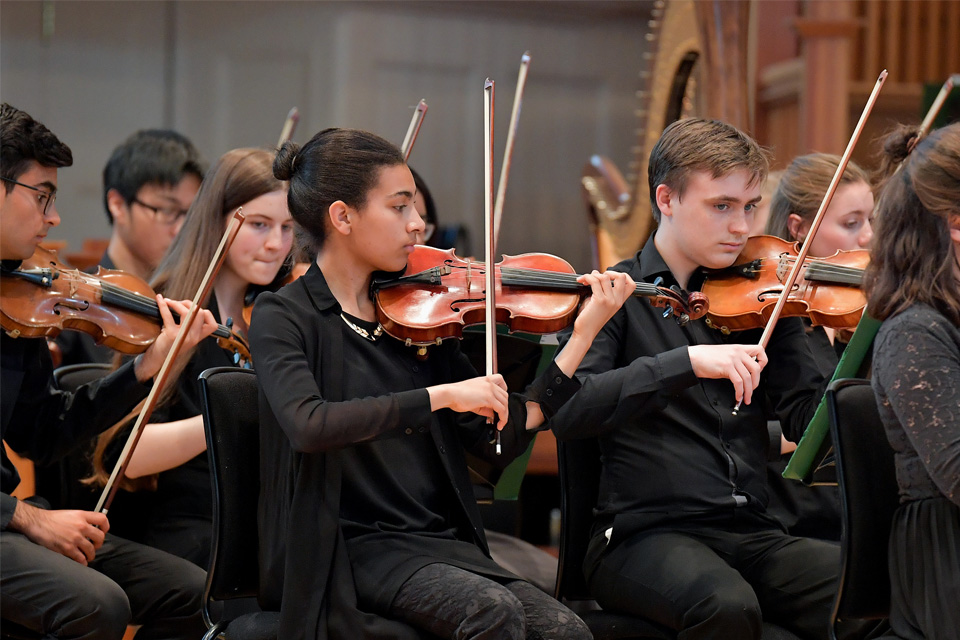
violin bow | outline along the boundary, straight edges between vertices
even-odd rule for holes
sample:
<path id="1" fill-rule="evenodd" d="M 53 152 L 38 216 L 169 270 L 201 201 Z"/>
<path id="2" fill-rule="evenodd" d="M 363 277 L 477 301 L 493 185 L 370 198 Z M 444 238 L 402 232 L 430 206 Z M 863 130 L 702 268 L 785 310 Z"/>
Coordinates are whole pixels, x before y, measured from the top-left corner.
<path id="1" fill-rule="evenodd" d="M 125 473 L 131 456 L 142 434 L 142 428 L 151 417 L 161 391 L 164 387 L 171 367 L 180 351 L 192 324 L 200 309 L 200 301 L 206 299 L 213 284 L 213 280 L 223 263 L 228 249 L 235 238 L 244 219 L 241 208 L 237 208 L 228 225 L 186 316 L 181 319 L 179 331 L 169 352 L 156 377 L 151 390 L 109 478 L 103 489 L 95 510 L 99 512 L 107 513 L 119 486 L 117 479 Z"/>
<path id="2" fill-rule="evenodd" d="M 841 178 L 881 89 L 888 75 L 887 71 L 883 70 L 880 74 L 845 150 L 806 237 L 784 283 L 783 292 L 779 297 L 760 339 L 759 346 L 766 348 L 787 300 L 798 278 L 800 269 L 803 265 L 808 253 L 814 237 L 824 217 L 825 212 L 829 205 L 839 185 Z M 737 402 L 732 414 L 737 416 L 742 402 Z"/>
<path id="3" fill-rule="evenodd" d="M 528 50 L 522 55 L 518 78 L 507 136 L 506 145 L 498 186 L 494 214 L 494 251 L 496 248 L 500 231 L 506 190 L 513 152 L 515 135 L 517 130 L 526 80 L 531 58 Z"/>
<path id="4" fill-rule="evenodd" d="M 944 83 L 924 118 L 920 126 L 916 135 L 910 143 L 909 148 L 909 153 L 926 136 L 932 126 L 933 122 L 939 113 L 953 88 L 960 84 L 960 74 L 951 74 Z"/>
<path id="5" fill-rule="evenodd" d="M 498 371 L 497 353 L 495 305 L 496 283 L 494 260 L 495 243 L 493 213 L 494 192 L 493 163 L 495 82 L 488 78 L 484 82 L 484 199 L 485 295 L 485 348 L 486 376 L 494 375 Z M 499 429 L 495 429 L 496 454 L 501 455 L 501 438 Z M 488 417 L 487 424 L 493 424 L 493 419 Z"/>
<path id="6" fill-rule="evenodd" d="M 299 120 L 299 112 L 296 106 L 293 106 L 289 112 L 283 125 L 277 146 L 278 148 L 291 139 L 294 131 Z"/>
<path id="7" fill-rule="evenodd" d="M 400 149 L 405 161 L 407 161 L 409 157 L 428 109 L 428 106 L 424 99 L 421 99 L 416 107 L 412 118 Z"/>

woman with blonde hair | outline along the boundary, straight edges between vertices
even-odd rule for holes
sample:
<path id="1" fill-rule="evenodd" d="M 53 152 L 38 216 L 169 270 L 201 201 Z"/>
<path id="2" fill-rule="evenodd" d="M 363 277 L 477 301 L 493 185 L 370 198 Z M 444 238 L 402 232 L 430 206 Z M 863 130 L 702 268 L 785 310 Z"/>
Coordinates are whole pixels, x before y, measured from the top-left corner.
<path id="1" fill-rule="evenodd" d="M 215 280 L 210 299 L 203 304 L 224 324 L 243 336 L 249 331 L 242 310 L 259 291 L 276 289 L 289 267 L 294 226 L 286 202 L 287 183 L 273 177 L 271 151 L 248 148 L 226 152 L 208 173 L 176 239 L 159 266 L 151 284 L 158 292 L 188 298 L 194 296 L 233 212 L 241 206 L 245 219 Z M 115 505 L 111 512 L 136 539 L 192 561 L 205 568 L 209 557 L 212 517 L 210 479 L 197 378 L 204 369 L 235 364 L 233 355 L 211 339 L 201 343 L 170 378 L 179 381 L 165 392 L 151 423 L 146 425 L 126 471 L 127 486 L 156 489 L 153 493 L 142 492 Z M 111 471 L 104 460 L 116 457 L 131 424 L 126 420 L 101 436 L 94 452 L 94 480 L 101 484 Z"/>

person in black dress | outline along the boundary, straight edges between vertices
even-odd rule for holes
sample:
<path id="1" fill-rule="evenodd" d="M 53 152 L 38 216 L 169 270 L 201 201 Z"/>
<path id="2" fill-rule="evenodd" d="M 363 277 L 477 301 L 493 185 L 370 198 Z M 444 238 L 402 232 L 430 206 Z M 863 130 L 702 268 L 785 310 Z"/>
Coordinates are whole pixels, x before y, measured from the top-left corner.
<path id="1" fill-rule="evenodd" d="M 875 239 L 865 281 L 870 313 L 883 321 L 875 342 L 872 380 L 883 425 L 893 449 L 901 503 L 894 515 L 890 540 L 891 628 L 896 637 L 911 640 L 945 640 L 957 638 L 960 627 L 960 401 L 960 123 L 934 131 L 907 154 L 915 139 L 915 130 L 903 129 L 890 135 L 885 146 L 891 165 L 904 164 L 887 181 L 879 196 Z"/>
<path id="2" fill-rule="evenodd" d="M 205 306 L 223 323 L 245 338 L 249 328 L 244 317 L 244 306 L 260 291 L 278 288 L 280 279 L 288 272 L 294 227 L 286 202 L 286 184 L 272 176 L 273 153 L 262 149 L 244 148 L 226 152 L 210 170 L 179 234 L 158 268 L 151 285 L 165 295 L 194 295 L 234 211 L 242 206 L 245 219 L 214 282 L 212 294 Z M 212 337 L 199 345 L 189 359 L 170 375 L 177 375 L 178 384 L 171 387 L 144 430 L 125 473 L 131 487 L 154 489 L 125 495 L 111 511 L 118 530 L 131 538 L 190 560 L 205 569 L 208 563 L 212 532 L 212 499 L 198 376 L 204 369 L 235 364 L 234 354 L 218 345 Z M 115 457 L 129 433 L 130 423 L 124 422 L 102 435 L 93 454 L 95 478 L 103 484 L 112 469 L 103 459 Z"/>
<path id="3" fill-rule="evenodd" d="M 766 233 L 793 242 L 803 242 L 838 166 L 840 158 L 832 154 L 814 153 L 795 158 L 784 172 L 772 197 Z M 780 520 L 791 534 L 839 541 L 841 532 L 839 494 L 835 486 L 805 486 L 796 481 L 783 478 L 782 474 L 797 445 L 784 440 L 780 459 L 768 464 L 768 481 L 770 489 L 768 512 Z M 809 250 L 809 257 L 829 257 L 840 251 L 867 249 L 872 236 L 873 194 L 868 174 L 851 160 L 845 169 L 838 187 Z M 803 319 L 810 348 L 825 378 L 832 378 L 846 343 L 838 338 L 836 329 L 811 324 L 808 319 Z"/>
<path id="4" fill-rule="evenodd" d="M 429 348 L 426 358 L 382 332 L 369 291 L 374 273 L 402 271 L 425 225 L 412 203 L 417 189 L 398 149 L 376 135 L 354 130 L 327 129 L 302 146 L 286 142 L 275 159 L 275 176 L 290 181 L 288 204 L 295 221 L 313 237 L 321 252 L 304 276 L 276 293 L 259 297 L 251 326 L 252 352 L 261 392 L 260 599 L 263 607 L 281 610 L 280 636 L 287 638 L 348 638 L 419 637 L 417 629 L 445 638 L 589 638 L 590 632 L 578 617 L 552 598 L 498 566 L 490 559 L 464 456 L 465 448 L 501 466 L 526 449 L 534 430 L 575 392 L 579 384 L 570 377 L 600 327 L 636 288 L 626 274 L 581 276 L 592 289 L 574 325 L 573 339 L 524 395 L 508 394 L 501 376 L 478 377 L 454 339 Z M 494 454 L 494 429 L 501 429 L 502 455 Z"/>
<path id="5" fill-rule="evenodd" d="M 154 639 L 199 636 L 205 630 L 199 611 L 205 572 L 177 557 L 113 536 L 107 516 L 99 512 L 45 509 L 40 499 L 19 500 L 11 495 L 21 481 L 4 448 L 0 448 L 0 507 L 0 611 L 6 624 L 9 620 L 45 637 L 120 640 L 128 624 L 142 625 L 137 638 Z M 39 462 L 55 461 L 117 420 L 147 394 L 180 329 L 169 310 L 186 315 L 191 303 L 156 297 L 163 319 L 163 330 L 148 349 L 107 377 L 68 393 L 55 388 L 49 350 L 44 339 L 16 337 L 4 330 L 0 335 L 3 386 L 0 390 L 0 436 L 15 452 Z M 3 187 L 0 191 L 0 256 L 3 272 L 17 270 L 60 219 L 55 203 L 58 168 L 72 165 L 72 152 L 51 131 L 24 112 L 5 103 L 0 108 L 0 144 Z M 183 345 L 189 349 L 217 327 L 213 317 L 205 311 L 198 315 Z"/>
<path id="6" fill-rule="evenodd" d="M 725 335 L 700 319 L 681 327 L 641 301 L 628 300 L 598 335 L 578 372 L 582 385 L 575 402 L 565 404 L 549 423 L 560 440 L 597 437 L 603 458 L 596 516 L 583 568 L 590 588 L 602 608 L 652 619 L 676 631 L 682 639 L 760 639 L 762 621 L 774 623 L 806 638 L 827 638 L 840 556 L 837 544 L 789 535 L 767 511 L 766 459 L 769 446 L 767 419 L 778 417 L 789 440 L 800 438 L 827 385 L 811 354 L 801 321 L 785 317 L 778 322 L 765 351 L 758 345 L 760 330 Z M 660 226 L 637 255 L 613 268 L 641 280 L 698 291 L 709 270 L 732 266 L 745 244 L 768 164 L 765 152 L 747 135 L 722 122 L 692 118 L 669 125 L 652 151 L 649 166 L 651 202 Z"/>

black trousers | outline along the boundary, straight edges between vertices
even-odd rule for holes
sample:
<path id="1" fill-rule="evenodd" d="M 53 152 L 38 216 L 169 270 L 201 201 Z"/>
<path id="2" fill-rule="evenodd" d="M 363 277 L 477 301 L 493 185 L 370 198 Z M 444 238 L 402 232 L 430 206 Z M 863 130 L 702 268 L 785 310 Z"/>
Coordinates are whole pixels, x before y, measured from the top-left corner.
<path id="1" fill-rule="evenodd" d="M 62 639 L 121 639 L 128 624 L 143 625 L 137 633 L 137 640 L 200 638 L 206 630 L 200 611 L 205 572 L 189 562 L 152 548 L 125 540 L 108 534 L 94 561 L 87 567 L 35 543 L 18 533 L 0 531 L 0 608 L 3 618 L 35 631 Z"/>
<path id="2" fill-rule="evenodd" d="M 657 530 L 638 533 L 609 549 L 599 551 L 599 561 L 584 568 L 593 594 L 604 609 L 646 617 L 677 631 L 679 640 L 719 639 L 760 640 L 762 620 L 779 625 L 806 639 L 828 638 L 829 619 L 835 593 L 840 560 L 839 547 L 834 543 L 790 536 L 778 530 L 734 532 L 705 528 L 681 530 Z M 605 540 L 601 537 L 592 541 L 593 558 Z"/>

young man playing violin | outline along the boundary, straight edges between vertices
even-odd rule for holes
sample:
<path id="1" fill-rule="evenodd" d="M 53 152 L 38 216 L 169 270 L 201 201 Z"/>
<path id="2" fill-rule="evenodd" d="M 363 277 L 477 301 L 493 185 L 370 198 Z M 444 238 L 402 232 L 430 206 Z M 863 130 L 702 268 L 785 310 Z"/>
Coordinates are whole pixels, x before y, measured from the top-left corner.
<path id="1" fill-rule="evenodd" d="M 72 510 L 48 510 L 11 496 L 21 480 L 5 452 L 0 449 L 2 490 L 0 497 L 0 610 L 4 619 L 53 638 L 121 639 L 128 624 L 142 625 L 137 639 L 197 637 L 205 631 L 199 612 L 205 572 L 184 560 L 108 535 L 109 523 L 105 514 Z M 170 311 L 185 315 L 191 303 L 157 298 L 164 325 L 159 337 L 145 352 L 110 375 L 71 394 L 55 389 L 46 340 L 0 335 L 2 374 L 0 435 L 13 450 L 35 460 L 49 463 L 115 422 L 147 394 L 180 329 Z M 55 204 L 58 168 L 72 165 L 72 152 L 53 133 L 22 111 L 5 104 L 0 107 L 0 134 L 3 187 L 0 191 L 0 257 L 4 271 L 16 270 L 60 220 Z M 184 344 L 189 349 L 217 327 L 209 311 L 201 312 Z M 17 300 L 3 300 L 4 306 Z"/>
<path id="2" fill-rule="evenodd" d="M 646 617 L 677 631 L 680 639 L 729 638 L 760 639 L 763 619 L 779 625 L 805 638 L 826 638 L 839 561 L 839 548 L 826 542 L 788 536 L 767 512 L 766 461 L 770 446 L 765 405 L 779 417 L 789 440 L 799 439 L 826 386 L 809 350 L 799 318 L 780 320 L 766 351 L 758 346 L 759 330 L 726 336 L 697 319 L 682 327 L 642 300 L 628 300 L 599 334 L 577 372 L 583 388 L 553 418 L 550 425 L 560 439 L 598 437 L 603 459 L 596 518 L 584 568 L 592 593 L 603 608 Z M 731 267 L 745 244 L 768 166 L 767 155 L 754 141 L 734 127 L 715 121 L 687 119 L 667 127 L 651 154 L 649 168 L 651 201 L 659 227 L 637 256 L 614 267 L 637 280 L 698 291 L 708 269 Z M 743 406 L 735 416 L 733 406 L 742 399 Z"/>

